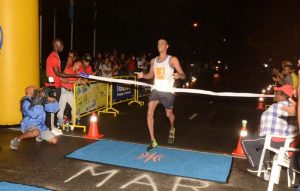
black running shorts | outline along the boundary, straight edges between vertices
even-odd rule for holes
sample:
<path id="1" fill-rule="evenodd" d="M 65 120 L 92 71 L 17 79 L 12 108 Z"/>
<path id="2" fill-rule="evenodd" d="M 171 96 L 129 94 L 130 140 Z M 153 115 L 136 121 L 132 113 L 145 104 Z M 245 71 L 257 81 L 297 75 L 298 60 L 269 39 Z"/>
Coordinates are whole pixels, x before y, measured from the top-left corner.
<path id="1" fill-rule="evenodd" d="M 149 97 L 149 101 L 157 101 L 157 100 L 163 105 L 165 109 L 173 109 L 173 107 L 175 96 L 173 93 L 167 92 L 163 92 L 155 90 L 152 90 L 150 95 Z"/>

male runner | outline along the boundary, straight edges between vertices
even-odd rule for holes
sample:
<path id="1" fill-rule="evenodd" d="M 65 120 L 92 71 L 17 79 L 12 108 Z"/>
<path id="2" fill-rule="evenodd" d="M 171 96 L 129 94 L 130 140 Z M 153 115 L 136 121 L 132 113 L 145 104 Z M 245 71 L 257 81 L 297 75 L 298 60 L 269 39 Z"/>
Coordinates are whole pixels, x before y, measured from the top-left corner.
<path id="1" fill-rule="evenodd" d="M 147 116 L 147 120 L 148 128 L 150 134 L 151 140 L 151 144 L 147 147 L 147 151 L 151 151 L 158 145 L 155 139 L 154 132 L 154 112 L 159 102 L 164 106 L 166 114 L 170 122 L 170 129 L 168 141 L 169 145 L 173 143 L 175 138 L 175 128 L 174 126 L 175 116 L 173 112 L 174 94 L 173 88 L 175 79 L 185 79 L 185 75 L 180 65 L 178 58 L 167 54 L 167 50 L 169 46 L 167 41 L 164 39 L 160 39 L 157 46 L 159 54 L 159 56 L 151 60 L 149 73 L 146 74 L 142 73 L 138 73 L 137 76 L 139 78 L 150 79 L 154 79 L 154 86 L 149 97 Z M 177 71 L 174 74 L 174 68 Z"/>

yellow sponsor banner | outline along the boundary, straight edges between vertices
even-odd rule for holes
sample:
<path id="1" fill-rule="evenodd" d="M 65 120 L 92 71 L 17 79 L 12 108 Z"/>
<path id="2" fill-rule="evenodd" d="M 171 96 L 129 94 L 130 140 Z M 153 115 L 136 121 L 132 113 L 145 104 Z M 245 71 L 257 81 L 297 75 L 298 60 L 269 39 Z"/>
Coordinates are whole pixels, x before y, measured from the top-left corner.
<path id="1" fill-rule="evenodd" d="M 75 94 L 76 92 L 75 98 L 76 96 L 76 115 L 80 115 L 87 112 L 106 106 L 107 96 L 107 84 L 98 82 L 93 82 L 86 85 L 78 85 L 77 84 Z"/>

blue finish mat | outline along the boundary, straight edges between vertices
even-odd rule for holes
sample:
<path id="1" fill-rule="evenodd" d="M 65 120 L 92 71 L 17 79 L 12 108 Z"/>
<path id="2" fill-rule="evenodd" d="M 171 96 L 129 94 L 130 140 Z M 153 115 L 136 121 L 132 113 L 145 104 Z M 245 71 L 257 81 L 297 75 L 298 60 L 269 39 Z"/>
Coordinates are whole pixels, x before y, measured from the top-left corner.
<path id="1" fill-rule="evenodd" d="M 42 188 L 32 186 L 28 185 L 16 184 L 17 183 L 4 182 L 0 182 L 0 191 L 50 191 L 50 190 Z"/>
<path id="2" fill-rule="evenodd" d="M 66 157 L 101 163 L 126 167 L 139 169 L 156 172 L 185 177 L 210 180 L 220 182 L 226 182 L 231 168 L 232 161 L 232 157 L 228 156 L 207 153 L 183 150 L 161 147 L 156 147 L 152 152 L 146 152 L 146 145 L 108 140 L 101 140 L 79 149 L 68 155 Z"/>

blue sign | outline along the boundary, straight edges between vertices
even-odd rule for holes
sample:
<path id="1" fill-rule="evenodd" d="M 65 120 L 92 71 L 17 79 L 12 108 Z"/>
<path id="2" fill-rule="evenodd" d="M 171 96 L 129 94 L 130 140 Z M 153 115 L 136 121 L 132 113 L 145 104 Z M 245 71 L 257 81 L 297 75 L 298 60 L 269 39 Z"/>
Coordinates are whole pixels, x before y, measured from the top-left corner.
<path id="1" fill-rule="evenodd" d="M 123 100 L 129 99 L 133 97 L 134 93 L 134 86 L 127 85 L 121 84 L 114 84 L 113 87 L 113 102 L 117 102 Z"/>
<path id="2" fill-rule="evenodd" d="M 3 33 L 1 25 L 0 27 L 0 50 L 2 48 L 3 40 Z"/>

